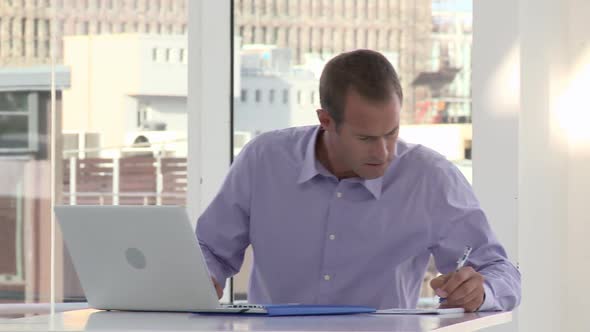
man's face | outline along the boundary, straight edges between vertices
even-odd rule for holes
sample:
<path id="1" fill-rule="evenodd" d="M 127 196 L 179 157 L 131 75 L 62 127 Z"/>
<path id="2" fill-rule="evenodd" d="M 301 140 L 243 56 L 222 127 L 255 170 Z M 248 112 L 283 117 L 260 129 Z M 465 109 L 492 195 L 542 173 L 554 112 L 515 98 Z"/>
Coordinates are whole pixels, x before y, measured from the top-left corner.
<path id="1" fill-rule="evenodd" d="M 393 159 L 396 141 L 398 137 L 401 106 L 400 100 L 395 94 L 387 102 L 376 102 L 368 100 L 357 93 L 354 89 L 350 89 L 347 94 L 345 102 L 344 119 L 337 130 L 332 120 L 329 128 L 330 132 L 328 146 L 330 154 L 334 156 L 334 170 L 346 176 L 356 176 L 366 179 L 373 179 L 383 176 Z"/>

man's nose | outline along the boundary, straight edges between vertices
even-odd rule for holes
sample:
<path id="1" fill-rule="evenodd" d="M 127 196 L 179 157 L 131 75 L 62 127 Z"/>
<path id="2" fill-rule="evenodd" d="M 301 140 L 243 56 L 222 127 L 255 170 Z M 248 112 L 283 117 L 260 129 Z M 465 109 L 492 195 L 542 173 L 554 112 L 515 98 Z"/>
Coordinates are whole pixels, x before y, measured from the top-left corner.
<path id="1" fill-rule="evenodd" d="M 376 140 L 372 146 L 371 157 L 376 159 L 376 161 L 380 161 L 382 162 L 386 161 L 389 152 L 387 146 L 387 141 L 383 138 L 381 138 Z"/>

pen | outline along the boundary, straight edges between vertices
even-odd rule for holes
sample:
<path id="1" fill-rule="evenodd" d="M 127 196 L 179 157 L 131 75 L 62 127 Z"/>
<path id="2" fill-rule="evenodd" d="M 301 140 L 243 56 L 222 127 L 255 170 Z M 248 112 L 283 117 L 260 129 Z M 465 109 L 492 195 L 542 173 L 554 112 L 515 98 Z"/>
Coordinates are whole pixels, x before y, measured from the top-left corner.
<path id="1" fill-rule="evenodd" d="M 465 264 L 472 250 L 472 247 L 470 246 L 465 246 L 465 248 L 463 254 L 457 261 L 457 265 L 455 271 L 456 272 L 460 270 Z M 438 303 L 442 303 L 445 299 L 446 298 L 440 298 Z"/>

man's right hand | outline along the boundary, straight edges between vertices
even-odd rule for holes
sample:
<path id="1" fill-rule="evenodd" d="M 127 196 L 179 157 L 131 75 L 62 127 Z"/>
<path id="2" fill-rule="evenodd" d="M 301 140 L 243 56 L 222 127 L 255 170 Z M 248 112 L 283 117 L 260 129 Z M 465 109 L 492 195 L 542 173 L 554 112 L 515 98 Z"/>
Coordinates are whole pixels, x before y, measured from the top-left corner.
<path id="1" fill-rule="evenodd" d="M 223 289 L 219 284 L 214 277 L 211 277 L 213 283 L 216 291 L 217 293 L 218 299 L 222 299 L 221 298 L 223 295 Z"/>

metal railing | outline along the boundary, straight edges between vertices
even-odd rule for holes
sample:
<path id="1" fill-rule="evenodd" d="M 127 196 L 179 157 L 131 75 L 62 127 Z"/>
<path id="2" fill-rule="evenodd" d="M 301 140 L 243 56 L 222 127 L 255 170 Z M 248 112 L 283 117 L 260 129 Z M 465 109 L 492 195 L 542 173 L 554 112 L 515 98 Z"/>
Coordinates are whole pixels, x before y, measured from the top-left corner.
<path id="1" fill-rule="evenodd" d="M 105 205 L 105 198 L 109 197 L 113 199 L 113 205 L 118 205 L 119 198 L 143 198 L 143 205 L 149 205 L 149 198 L 156 197 L 156 205 L 162 205 L 162 198 L 171 198 L 182 199 L 186 198 L 186 194 L 166 193 L 140 192 L 114 193 L 104 192 L 78 192 L 76 193 L 64 193 L 64 200 L 69 200 L 70 205 L 77 205 L 76 197 L 80 197 L 99 198 L 99 205 Z M 116 196 L 117 200 L 114 200 Z"/>
<path id="2" fill-rule="evenodd" d="M 156 157 L 98 158 L 83 158 L 71 157 L 64 161 L 69 167 L 64 168 L 64 179 L 63 202 L 72 205 L 79 205 L 80 199 L 97 198 L 99 205 L 119 205 L 123 199 L 140 198 L 143 205 L 163 205 L 166 200 L 182 200 L 186 198 L 186 158 L 169 158 L 157 156 Z M 98 187 L 104 187 L 104 191 Z"/>

